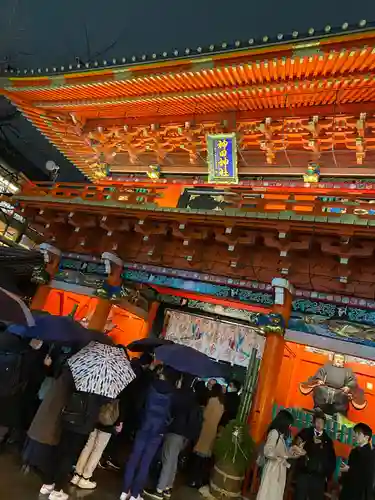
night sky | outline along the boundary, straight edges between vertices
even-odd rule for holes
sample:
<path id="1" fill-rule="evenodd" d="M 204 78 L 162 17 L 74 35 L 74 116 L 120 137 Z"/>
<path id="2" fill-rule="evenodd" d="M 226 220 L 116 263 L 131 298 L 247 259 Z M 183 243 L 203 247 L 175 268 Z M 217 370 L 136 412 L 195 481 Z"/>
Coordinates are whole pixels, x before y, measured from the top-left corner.
<path id="1" fill-rule="evenodd" d="M 78 57 L 83 63 L 149 54 L 167 52 L 231 42 L 267 35 L 271 37 L 278 33 L 305 32 L 311 27 L 320 29 L 327 25 L 340 26 L 343 22 L 356 23 L 362 19 L 369 21 L 375 20 L 375 2 L 371 0 L 318 0 L 307 2 L 292 0 L 274 2 L 260 1 L 191 0 L 187 2 L 167 0 L 152 1 L 88 0 L 0 0 L 0 70 L 6 64 L 23 70 L 75 64 Z M 20 138 L 11 137 L 19 149 L 42 168 L 48 159 L 52 159 L 61 166 L 61 180 L 82 180 L 81 174 L 66 160 L 22 118 L 17 118 L 14 124 L 20 132 Z M 7 106 L 4 102 L 0 106 L 0 117 L 6 113 Z"/>

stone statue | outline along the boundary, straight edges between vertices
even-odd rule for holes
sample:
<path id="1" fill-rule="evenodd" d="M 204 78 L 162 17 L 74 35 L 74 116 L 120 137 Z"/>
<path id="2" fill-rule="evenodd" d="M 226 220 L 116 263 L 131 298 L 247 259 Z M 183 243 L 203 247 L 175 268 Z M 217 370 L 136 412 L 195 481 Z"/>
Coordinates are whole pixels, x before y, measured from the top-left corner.
<path id="1" fill-rule="evenodd" d="M 302 394 L 307 395 L 312 393 L 314 401 L 314 409 L 319 409 L 328 415 L 340 414 L 346 417 L 349 407 L 350 402 L 356 410 L 363 410 L 367 404 L 363 390 L 359 386 L 355 375 L 351 368 L 345 367 L 345 356 L 335 353 L 332 362 L 327 363 L 318 370 L 313 377 L 309 378 L 308 381 L 300 384 L 300 390 Z"/>

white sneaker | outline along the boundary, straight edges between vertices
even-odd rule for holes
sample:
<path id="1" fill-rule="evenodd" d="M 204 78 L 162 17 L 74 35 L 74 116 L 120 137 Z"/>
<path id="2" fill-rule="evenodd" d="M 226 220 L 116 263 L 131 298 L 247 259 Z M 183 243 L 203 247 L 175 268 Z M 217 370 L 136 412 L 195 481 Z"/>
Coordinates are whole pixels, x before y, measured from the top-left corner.
<path id="1" fill-rule="evenodd" d="M 82 479 L 79 475 L 75 474 L 71 480 L 72 481 L 70 481 L 72 485 L 77 486 L 81 479 Z"/>
<path id="2" fill-rule="evenodd" d="M 67 500 L 69 499 L 69 495 L 67 494 L 62 490 L 58 491 L 53 491 L 49 496 L 49 500 Z"/>
<path id="3" fill-rule="evenodd" d="M 88 490 L 92 490 L 96 488 L 97 484 L 97 483 L 81 477 L 77 484 L 78 487 L 82 489 Z"/>
<path id="4" fill-rule="evenodd" d="M 130 496 L 131 496 L 129 492 L 128 493 L 122 492 L 121 497 L 120 495 L 120 500 L 130 500 Z"/>
<path id="5" fill-rule="evenodd" d="M 40 494 L 43 495 L 47 495 L 51 494 L 54 490 L 55 484 L 47 485 L 49 484 L 43 484 L 40 490 Z"/>

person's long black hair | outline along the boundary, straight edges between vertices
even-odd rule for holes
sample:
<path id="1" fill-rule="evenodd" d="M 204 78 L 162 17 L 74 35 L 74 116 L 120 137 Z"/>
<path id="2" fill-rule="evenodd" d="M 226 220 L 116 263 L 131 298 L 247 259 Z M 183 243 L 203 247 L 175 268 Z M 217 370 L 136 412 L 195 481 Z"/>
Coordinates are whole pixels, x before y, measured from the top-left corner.
<path id="1" fill-rule="evenodd" d="M 285 438 L 289 437 L 290 433 L 290 427 L 294 421 L 294 417 L 289 411 L 285 410 L 281 410 L 276 416 L 269 426 L 267 434 L 272 430 L 277 430 L 279 434 L 284 436 Z"/>

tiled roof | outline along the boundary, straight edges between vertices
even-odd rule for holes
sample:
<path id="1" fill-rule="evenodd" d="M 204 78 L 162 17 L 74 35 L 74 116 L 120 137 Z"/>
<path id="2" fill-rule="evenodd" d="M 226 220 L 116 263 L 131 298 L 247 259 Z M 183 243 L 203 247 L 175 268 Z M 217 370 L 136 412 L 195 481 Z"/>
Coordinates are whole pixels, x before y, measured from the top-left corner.
<path id="1" fill-rule="evenodd" d="M 188 122 L 217 124 L 222 122 L 224 113 L 236 113 L 236 122 L 260 119 L 270 116 L 274 119 L 292 115 L 298 117 L 314 114 L 330 117 L 335 112 L 357 117 L 364 111 L 371 117 L 375 109 L 375 24 L 362 21 L 355 26 L 344 25 L 335 29 L 329 26 L 319 31 L 311 29 L 308 33 L 280 35 L 230 44 L 224 43 L 219 47 L 188 49 L 183 52 L 129 61 L 107 63 L 104 69 L 77 66 L 50 73 L 39 68 L 36 74 L 10 75 L 0 81 L 0 89 L 53 144 L 88 177 L 96 179 L 98 147 L 110 149 L 110 140 L 97 146 L 90 136 L 95 130 L 118 140 L 120 126 L 123 139 L 120 150 L 128 152 L 131 135 L 124 127 L 135 128 L 140 121 L 142 126 L 155 124 L 180 125 Z"/>
<path id="2" fill-rule="evenodd" d="M 311 28 L 306 32 L 294 31 L 290 33 L 267 34 L 258 38 L 250 38 L 246 40 L 224 41 L 204 47 L 189 47 L 162 53 L 143 54 L 140 56 L 120 57 L 109 60 L 98 60 L 91 63 L 73 63 L 66 66 L 43 68 L 32 68 L 23 70 L 15 69 L 5 69 L 4 75 L 13 76 L 27 76 L 34 75 L 38 77 L 45 75 L 63 75 L 71 73 L 79 73 L 102 69 L 117 69 L 125 66 L 136 67 L 140 65 L 146 66 L 155 62 L 159 65 L 164 63 L 180 61 L 189 61 L 195 58 L 201 58 L 207 56 L 230 56 L 251 49 L 258 48 L 266 51 L 272 48 L 282 47 L 288 44 L 307 44 L 323 40 L 334 40 L 343 35 L 345 36 L 370 33 L 375 27 L 375 22 L 369 22 L 361 19 L 358 23 L 344 23 L 340 26 L 334 27 L 327 25 L 323 28 Z"/>

